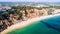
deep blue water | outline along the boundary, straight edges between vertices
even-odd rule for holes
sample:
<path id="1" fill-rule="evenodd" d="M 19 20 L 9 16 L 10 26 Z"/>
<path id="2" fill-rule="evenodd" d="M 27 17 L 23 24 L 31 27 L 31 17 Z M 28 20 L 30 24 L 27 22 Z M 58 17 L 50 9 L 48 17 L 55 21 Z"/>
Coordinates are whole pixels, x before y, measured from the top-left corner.
<path id="1" fill-rule="evenodd" d="M 50 18 L 39 21 L 38 21 L 35 23 L 30 25 L 23 28 L 14 30 L 6 34 L 60 34 L 60 16 L 56 16 L 51 18 Z"/>
<path id="2" fill-rule="evenodd" d="M 52 28 L 60 32 L 60 16 L 56 16 L 56 17 L 46 19 L 41 21 L 42 23 L 43 21 L 43 25 L 44 23 L 47 27 Z"/>
<path id="3" fill-rule="evenodd" d="M 60 2 L 0 2 L 0 4 L 5 4 L 3 5 L 8 4 L 18 4 L 16 3 L 21 4 L 59 4 L 60 6 Z"/>

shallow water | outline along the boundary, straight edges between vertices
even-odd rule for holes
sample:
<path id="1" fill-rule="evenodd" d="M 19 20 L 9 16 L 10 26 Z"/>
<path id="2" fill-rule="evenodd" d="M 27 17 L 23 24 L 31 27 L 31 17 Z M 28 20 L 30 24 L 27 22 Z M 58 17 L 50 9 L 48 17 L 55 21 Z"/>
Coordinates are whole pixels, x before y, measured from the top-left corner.
<path id="1" fill-rule="evenodd" d="M 60 34 L 60 16 L 55 16 L 57 17 L 54 17 L 46 19 L 39 21 L 38 21 L 35 23 L 23 28 L 19 29 L 17 29 L 6 34 Z"/>

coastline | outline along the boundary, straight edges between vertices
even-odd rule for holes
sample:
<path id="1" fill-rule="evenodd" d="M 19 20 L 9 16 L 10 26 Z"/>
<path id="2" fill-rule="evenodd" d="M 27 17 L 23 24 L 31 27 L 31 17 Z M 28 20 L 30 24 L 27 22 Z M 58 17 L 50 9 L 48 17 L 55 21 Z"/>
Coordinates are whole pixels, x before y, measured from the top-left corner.
<path id="1" fill-rule="evenodd" d="M 7 29 L 0 33 L 2 34 L 6 34 L 6 33 L 16 29 L 25 27 L 37 21 L 49 18 L 56 16 L 60 16 L 60 14 L 55 14 L 57 15 L 51 15 L 38 17 L 30 19 L 26 20 L 28 21 L 23 21 L 20 23 L 16 23 L 18 24 L 12 25 L 12 26 L 7 28 Z"/>

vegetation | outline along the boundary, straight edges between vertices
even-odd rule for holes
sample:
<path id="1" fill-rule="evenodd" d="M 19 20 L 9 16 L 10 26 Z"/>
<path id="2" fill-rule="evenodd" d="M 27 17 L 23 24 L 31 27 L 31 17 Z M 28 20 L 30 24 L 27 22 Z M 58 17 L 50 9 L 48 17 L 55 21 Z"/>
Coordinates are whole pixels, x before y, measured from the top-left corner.
<path id="1" fill-rule="evenodd" d="M 55 10 L 50 9 L 48 12 L 48 15 L 52 15 L 54 11 Z"/>
<path id="2" fill-rule="evenodd" d="M 4 24 L 0 25 L 1 28 L 0 28 L 0 32 L 2 27 L 3 28 L 7 28 L 8 26 L 7 27 L 5 21 L 4 23 L 3 20 L 8 20 L 6 21 L 10 23 L 7 23 L 10 27 L 13 23 L 14 25 L 13 20 L 10 20 L 11 17 L 10 18 L 11 13 L 13 16 L 12 16 L 14 19 L 16 18 L 16 20 L 23 20 L 23 12 L 22 14 L 21 10 L 26 12 L 24 13 L 25 15 L 25 17 L 29 18 L 31 16 L 28 16 L 28 11 L 27 13 L 26 9 L 30 9 L 28 10 L 33 9 L 32 11 L 30 11 L 31 14 L 35 12 L 34 11 L 33 12 L 34 8 L 39 9 L 37 10 L 42 10 L 44 8 L 44 9 L 48 8 L 52 8 L 53 6 L 47 7 L 38 7 L 40 8 L 30 6 L 12 6 L 12 9 L 9 9 L 5 11 L 8 13 L 0 13 L 0 21 L 2 21 L 2 22 Z M 47 10 L 49 16 L 50 15 L 52 14 L 54 10 L 50 9 L 49 10 L 48 12 Z M 41 14 L 39 11 L 39 16 L 41 16 L 45 13 L 42 12 Z M 53 7 L 56 8 L 60 8 L 60 6 L 55 6 Z M 15 16 L 17 16 L 18 14 L 18 17 L 14 17 Z M 3 27 L 2 26 L 3 25 Z"/>

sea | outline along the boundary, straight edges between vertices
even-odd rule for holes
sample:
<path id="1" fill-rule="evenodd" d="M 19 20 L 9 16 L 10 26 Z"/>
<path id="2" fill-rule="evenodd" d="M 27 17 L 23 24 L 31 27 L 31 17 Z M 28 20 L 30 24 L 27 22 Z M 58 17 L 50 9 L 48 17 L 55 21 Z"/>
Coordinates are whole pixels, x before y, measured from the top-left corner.
<path id="1" fill-rule="evenodd" d="M 46 19 L 38 21 L 34 23 L 23 28 L 20 28 L 7 33 L 8 34 L 60 34 L 60 16 L 56 16 L 54 17 L 53 17 Z"/>
<path id="2" fill-rule="evenodd" d="M 23 4 L 28 5 L 34 4 L 32 5 L 36 4 L 36 5 L 40 4 L 47 5 L 51 5 L 55 4 L 56 5 L 60 5 L 60 2 L 0 2 L 1 5 L 6 5 L 6 4 L 10 5 L 17 4 L 22 4 L 25 5 Z"/>

